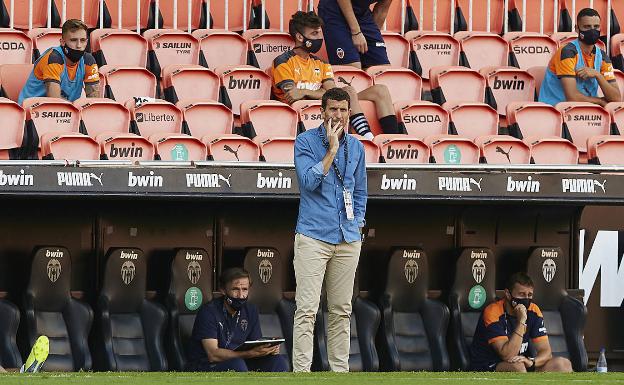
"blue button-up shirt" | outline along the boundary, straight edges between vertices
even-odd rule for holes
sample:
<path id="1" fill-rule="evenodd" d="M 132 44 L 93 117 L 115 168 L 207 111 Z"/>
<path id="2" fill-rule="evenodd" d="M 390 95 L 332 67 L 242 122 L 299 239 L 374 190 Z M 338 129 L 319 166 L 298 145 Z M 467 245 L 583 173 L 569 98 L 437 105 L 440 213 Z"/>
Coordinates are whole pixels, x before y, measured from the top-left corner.
<path id="1" fill-rule="evenodd" d="M 295 144 L 295 164 L 300 190 L 300 204 L 296 232 L 318 240 L 332 244 L 338 244 L 345 241 L 350 243 L 361 239 L 359 228 L 364 226 L 367 197 L 367 180 L 364 149 L 360 141 L 347 135 L 341 139 L 337 153 L 334 160 L 344 181 L 345 188 L 350 191 L 353 199 L 354 220 L 347 220 L 345 209 L 342 183 L 336 174 L 333 165 L 329 170 L 327 174 L 323 174 L 323 167 L 322 160 L 328 151 L 323 142 L 326 132 L 323 124 L 319 128 L 311 129 L 297 136 Z M 349 160 L 345 162 L 345 145 L 347 145 Z"/>

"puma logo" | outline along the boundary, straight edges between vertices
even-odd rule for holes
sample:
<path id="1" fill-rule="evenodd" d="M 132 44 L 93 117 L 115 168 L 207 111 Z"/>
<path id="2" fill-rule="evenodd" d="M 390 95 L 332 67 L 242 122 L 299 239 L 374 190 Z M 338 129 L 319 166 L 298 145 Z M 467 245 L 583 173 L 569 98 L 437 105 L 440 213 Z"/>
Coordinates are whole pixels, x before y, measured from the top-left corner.
<path id="1" fill-rule="evenodd" d="M 509 150 L 505 151 L 504 149 L 499 146 L 496 147 L 496 152 L 505 155 L 508 160 L 508 161 L 511 165 L 510 154 L 511 150 L 513 146 L 511 146 L 510 145 Z"/>
<path id="2" fill-rule="evenodd" d="M 237 161 L 240 161 L 238 154 L 238 152 L 241 146 L 241 144 L 239 144 L 236 150 L 233 150 L 229 145 L 225 144 L 224 147 L 224 151 L 229 152 L 235 155 Z"/>
<path id="3" fill-rule="evenodd" d="M 348 81 L 341 76 L 338 77 L 338 82 L 343 83 L 346 85 L 351 86 L 352 86 L 352 83 L 355 77 L 356 76 L 352 76 L 351 80 L 349 81 Z"/>

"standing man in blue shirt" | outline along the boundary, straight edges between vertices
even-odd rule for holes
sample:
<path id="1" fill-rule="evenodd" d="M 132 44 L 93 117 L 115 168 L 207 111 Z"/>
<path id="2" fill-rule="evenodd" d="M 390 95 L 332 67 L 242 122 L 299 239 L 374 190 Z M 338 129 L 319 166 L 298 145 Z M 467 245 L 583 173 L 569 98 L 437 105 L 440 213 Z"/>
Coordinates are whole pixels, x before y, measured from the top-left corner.
<path id="1" fill-rule="evenodd" d="M 296 279 L 296 310 L 294 324 L 293 347 L 293 371 L 298 372 L 310 371 L 313 347 L 313 334 L 315 318 L 319 305 L 322 285 L 325 280 L 329 315 L 328 320 L 328 357 L 331 371 L 347 372 L 349 368 L 351 302 L 355 275 L 361 248 L 361 230 L 365 223 L 365 214 L 367 198 L 367 179 L 363 144 L 348 134 L 350 110 L 350 99 L 347 92 L 338 88 L 331 88 L 323 94 L 321 107 L 324 123 L 299 135 L 295 144 L 295 164 L 300 190 L 300 204 L 294 246 L 294 267 Z"/>
<path id="2" fill-rule="evenodd" d="M 240 268 L 230 268 L 223 272 L 219 281 L 221 291 L 224 296 L 202 306 L 196 317 L 189 345 L 188 364 L 187 369 L 191 371 L 209 371 L 213 372 L 228 371 L 246 372 L 250 371 L 283 372 L 288 371 L 287 363 L 279 354 L 279 345 L 272 347 L 264 345 L 245 351 L 234 351 L 246 341 L 260 340 L 262 336 L 257 308 L 252 304 L 247 303 L 248 294 L 251 284 L 249 273 L 245 270 Z"/>

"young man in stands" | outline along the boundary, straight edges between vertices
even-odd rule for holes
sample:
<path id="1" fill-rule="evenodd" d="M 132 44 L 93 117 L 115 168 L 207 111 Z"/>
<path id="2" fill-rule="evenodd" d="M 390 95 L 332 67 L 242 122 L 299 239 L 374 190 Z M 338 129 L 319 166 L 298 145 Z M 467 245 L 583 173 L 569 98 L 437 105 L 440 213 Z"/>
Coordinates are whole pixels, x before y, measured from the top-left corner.
<path id="1" fill-rule="evenodd" d="M 235 350 L 246 341 L 260 340 L 262 336 L 257 308 L 247 302 L 248 295 L 251 285 L 251 280 L 248 272 L 240 268 L 229 268 L 222 273 L 219 280 L 220 290 L 224 296 L 204 305 L 200 309 L 196 317 L 189 345 L 188 364 L 188 371 L 209 371 L 213 372 L 228 371 L 246 372 L 250 371 L 283 372 L 288 370 L 287 363 L 279 353 L 279 346 L 262 345 L 246 351 Z"/>
<path id="2" fill-rule="evenodd" d="M 471 356 L 471 369 L 475 371 L 524 372 L 530 371 L 545 372 L 572 372 L 570 360 L 562 357 L 553 357 L 542 314 L 538 306 L 532 302 L 534 283 L 526 273 L 518 272 L 511 276 L 505 290 L 505 297 L 487 306 L 483 311 L 479 319 L 470 350 Z M 529 346 L 530 339 L 537 353 L 535 357 L 530 356 Z"/>
<path id="3" fill-rule="evenodd" d="M 312 54 L 319 52 L 323 43 L 322 20 L 313 12 L 297 12 L 292 17 L 289 24 L 289 32 L 295 41 L 295 48 L 282 54 L 275 58 L 272 66 L 273 86 L 273 93 L 278 100 L 290 104 L 298 100 L 307 99 L 319 100 L 327 90 L 335 87 L 334 76 L 331 66 Z M 369 124 L 357 100 L 369 100 L 375 103 L 377 115 L 383 132 L 390 134 L 398 133 L 398 125 L 389 91 L 385 85 L 374 85 L 358 93 L 350 84 L 342 88 L 348 92 L 351 99 L 351 115 L 349 121 L 351 126 L 359 134 L 369 139 L 373 138 Z"/>
<path id="4" fill-rule="evenodd" d="M 83 87 L 87 97 L 99 97 L 99 78 L 98 67 L 92 54 L 84 52 L 87 46 L 87 27 L 81 20 L 69 19 L 62 25 L 62 35 L 59 46 L 48 49 L 36 62 L 30 75 L 19 96 L 18 102 L 21 106 L 25 98 L 36 97 L 53 97 L 66 99 L 72 102 L 81 97 Z"/>
<path id="5" fill-rule="evenodd" d="M 589 102 L 603 106 L 610 102 L 620 102 L 621 96 L 614 75 L 611 61 L 608 55 L 596 45 L 601 34 L 600 27 L 600 16 L 596 10 L 589 8 L 584 8 L 578 13 L 576 27 L 578 34 L 578 39 L 559 48 L 549 62 L 539 94 L 539 101 L 553 105 L 564 101 L 573 102 Z M 598 97 L 598 89 L 602 90 L 604 97 Z"/>

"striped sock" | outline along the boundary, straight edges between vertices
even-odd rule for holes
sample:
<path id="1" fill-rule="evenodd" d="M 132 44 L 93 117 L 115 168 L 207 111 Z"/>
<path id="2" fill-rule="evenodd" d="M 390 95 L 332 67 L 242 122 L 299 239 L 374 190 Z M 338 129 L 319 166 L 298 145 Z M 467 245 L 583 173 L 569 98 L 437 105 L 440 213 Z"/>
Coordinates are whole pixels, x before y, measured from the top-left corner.
<path id="1" fill-rule="evenodd" d="M 372 132 L 370 131 L 370 127 L 368 122 L 366 118 L 363 113 L 358 113 L 350 116 L 350 124 L 356 132 L 358 134 L 367 138 L 372 136 Z"/>

